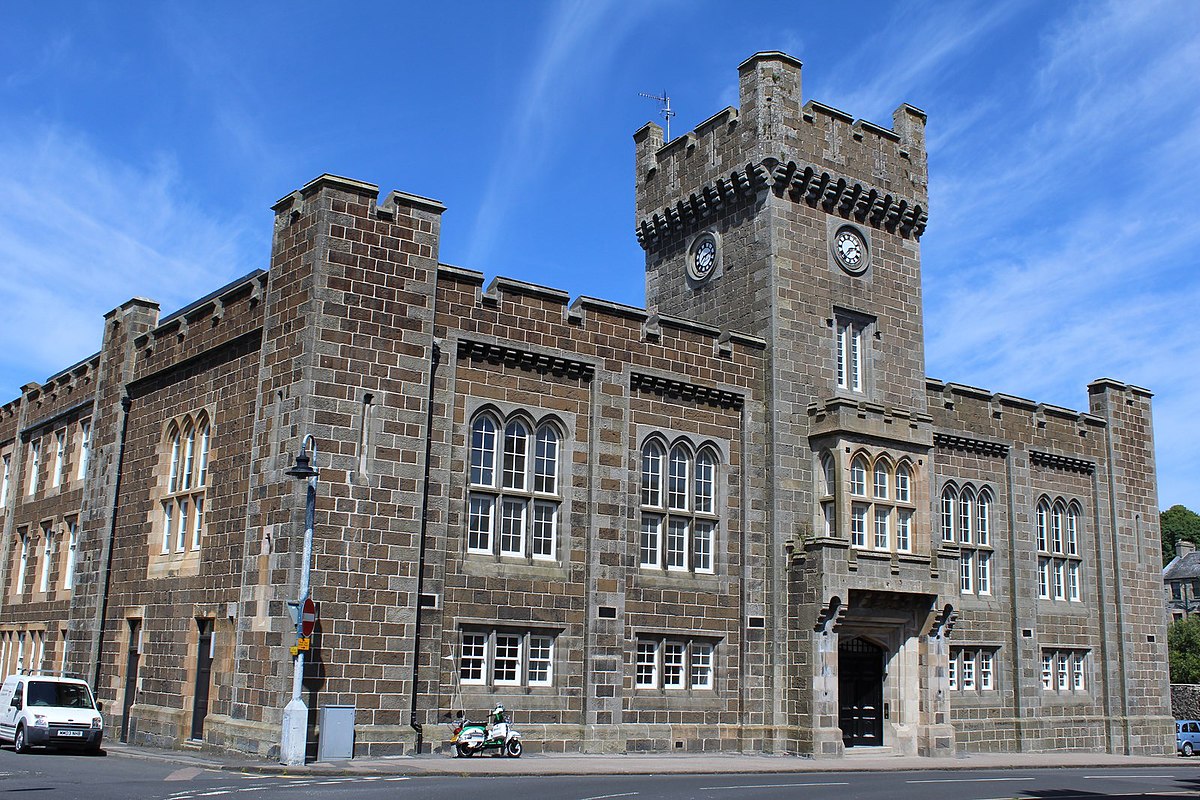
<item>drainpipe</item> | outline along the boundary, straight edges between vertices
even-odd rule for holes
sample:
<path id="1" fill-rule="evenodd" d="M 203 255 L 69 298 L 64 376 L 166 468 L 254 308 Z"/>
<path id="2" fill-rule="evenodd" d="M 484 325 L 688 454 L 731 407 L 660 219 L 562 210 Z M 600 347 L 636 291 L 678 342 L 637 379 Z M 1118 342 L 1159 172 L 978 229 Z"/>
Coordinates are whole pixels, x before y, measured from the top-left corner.
<path id="1" fill-rule="evenodd" d="M 417 570 L 417 583 L 414 614 L 414 626 L 412 660 L 410 726 L 416 733 L 416 755 L 421 754 L 423 746 L 423 726 L 418 720 L 418 683 L 419 673 L 425 561 L 427 548 L 427 517 L 431 478 L 432 427 L 434 420 L 434 406 L 435 378 L 441 351 L 436 339 L 432 344 L 427 400 L 423 484 L 419 528 L 419 544 Z"/>
<path id="2" fill-rule="evenodd" d="M 104 570 L 104 577 L 100 600 L 100 609 L 92 688 L 99 690 L 102 661 L 102 653 L 112 572 L 113 554 L 117 524 L 117 514 L 120 503 L 120 488 L 126 444 L 129 411 L 132 403 L 131 398 L 126 394 L 121 400 L 121 418 L 116 465 L 116 475 L 114 481 L 113 503 L 111 512 L 108 548 Z"/>

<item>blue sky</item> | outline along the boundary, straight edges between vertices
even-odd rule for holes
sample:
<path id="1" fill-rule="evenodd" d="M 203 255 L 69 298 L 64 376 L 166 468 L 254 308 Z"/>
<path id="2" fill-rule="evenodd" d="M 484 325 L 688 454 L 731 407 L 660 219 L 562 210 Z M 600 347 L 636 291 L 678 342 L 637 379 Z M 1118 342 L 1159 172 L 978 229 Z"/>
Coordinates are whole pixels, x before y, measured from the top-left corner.
<path id="1" fill-rule="evenodd" d="M 327 171 L 444 201 L 442 261 L 635 305 L 644 303 L 643 259 L 634 236 L 632 133 L 657 111 L 639 92 L 669 92 L 676 112 L 672 133 L 682 133 L 736 99 L 736 65 L 755 51 L 781 49 L 804 60 L 804 96 L 887 126 L 898 103 L 909 102 L 929 112 L 930 222 L 922 241 L 929 375 L 1072 408 L 1087 409 L 1086 382 L 1105 375 L 1154 390 L 1160 507 L 1181 503 L 1200 511 L 1199 356 L 1194 318 L 1200 306 L 1200 228 L 1190 195 L 1200 183 L 1200 10 L 1196 2 L 1058 2 L 538 2 L 322 4 L 320 3 L 0 2 L 0 397 L 5 398 L 98 350 L 102 314 L 133 295 L 156 299 L 166 313 L 268 261 L 273 201 Z"/>

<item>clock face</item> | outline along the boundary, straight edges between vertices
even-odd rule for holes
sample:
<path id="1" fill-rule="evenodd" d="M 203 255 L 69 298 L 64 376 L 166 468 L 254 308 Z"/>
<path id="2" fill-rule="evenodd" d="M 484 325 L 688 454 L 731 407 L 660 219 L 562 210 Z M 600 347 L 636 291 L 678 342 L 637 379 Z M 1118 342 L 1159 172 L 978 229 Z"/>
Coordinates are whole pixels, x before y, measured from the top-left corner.
<path id="1" fill-rule="evenodd" d="M 866 244 L 859 232 L 853 228 L 846 226 L 839 229 L 834 237 L 833 248 L 834 254 L 841 265 L 848 271 L 856 274 L 862 272 L 866 266 L 867 251 Z"/>
<path id="2" fill-rule="evenodd" d="M 691 262 L 688 269 L 689 277 L 698 282 L 704 281 L 710 277 L 716 267 L 717 253 L 717 244 L 715 238 L 710 234 L 703 234 L 693 246 Z"/>

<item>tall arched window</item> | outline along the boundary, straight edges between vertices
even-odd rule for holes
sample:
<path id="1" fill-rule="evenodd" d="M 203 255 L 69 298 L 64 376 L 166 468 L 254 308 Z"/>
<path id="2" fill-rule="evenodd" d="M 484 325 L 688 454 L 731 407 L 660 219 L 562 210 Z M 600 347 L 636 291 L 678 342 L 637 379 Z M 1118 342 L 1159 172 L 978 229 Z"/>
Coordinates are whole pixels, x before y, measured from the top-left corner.
<path id="1" fill-rule="evenodd" d="M 716 452 L 707 446 L 694 453 L 689 443 L 677 443 L 668 450 L 659 440 L 652 438 L 642 446 L 641 517 L 639 543 L 639 563 L 643 569 L 705 573 L 715 572 L 714 555 L 719 522 L 717 493 L 719 465 Z"/>
<path id="2" fill-rule="evenodd" d="M 833 457 L 826 452 L 821 454 L 820 463 L 821 484 L 819 488 L 821 519 L 824 536 L 828 537 L 837 536 L 836 513 L 836 475 Z"/>
<path id="3" fill-rule="evenodd" d="M 993 549 L 991 543 L 992 527 L 991 512 L 992 506 L 990 489 L 984 487 L 977 490 L 972 484 L 966 483 L 955 489 L 948 487 L 943 492 L 943 517 L 949 516 L 955 526 L 949 532 L 949 538 L 943 521 L 943 541 L 957 540 L 959 545 L 960 571 L 960 594 L 990 595 L 993 591 Z M 953 492 L 953 505 L 947 509 L 944 501 Z"/>
<path id="4" fill-rule="evenodd" d="M 958 506 L 958 538 L 961 543 L 973 543 L 973 535 L 974 492 L 968 487 L 964 487 L 959 495 Z"/>
<path id="5" fill-rule="evenodd" d="M 560 433 L 552 422 L 544 421 L 536 425 L 521 417 L 511 418 L 502 426 L 493 414 L 485 411 L 473 418 L 471 426 L 466 548 L 469 553 L 536 560 L 556 560 L 558 556 L 558 535 L 561 501 L 560 459 L 561 443 Z"/>
<path id="6" fill-rule="evenodd" d="M 206 412 L 194 416 L 190 414 L 171 421 L 167 427 L 162 446 L 162 455 L 165 472 L 162 478 L 164 489 L 160 504 L 161 547 L 160 556 L 176 555 L 200 550 L 205 529 L 206 491 L 209 478 L 209 461 L 211 437 L 210 423 Z"/>
<path id="7" fill-rule="evenodd" d="M 940 499 L 940 518 L 941 538 L 943 542 L 951 542 L 955 541 L 957 497 L 957 492 L 953 486 L 948 485 L 943 488 Z"/>
<path id="8" fill-rule="evenodd" d="M 1038 549 L 1038 575 L 1039 597 L 1045 600 L 1076 602 L 1082 601 L 1082 560 L 1079 540 L 1081 516 L 1078 501 L 1044 497 L 1039 500 L 1036 519 L 1036 534 Z"/>
<path id="9" fill-rule="evenodd" d="M 857 496 L 866 496 L 867 492 L 866 487 L 867 463 L 863 456 L 856 456 L 851 463 L 850 476 L 850 494 Z"/>

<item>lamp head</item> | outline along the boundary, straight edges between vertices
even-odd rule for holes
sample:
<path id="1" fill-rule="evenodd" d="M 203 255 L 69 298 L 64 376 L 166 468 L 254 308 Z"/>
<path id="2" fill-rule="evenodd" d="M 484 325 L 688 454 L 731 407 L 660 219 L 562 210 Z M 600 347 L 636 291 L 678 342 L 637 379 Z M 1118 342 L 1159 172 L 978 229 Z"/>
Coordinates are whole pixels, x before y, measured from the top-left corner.
<path id="1" fill-rule="evenodd" d="M 311 466 L 311 460 L 307 448 L 302 448 L 297 456 L 293 467 L 285 471 L 286 475 L 303 480 L 313 478 L 318 475 L 318 471 Z"/>

